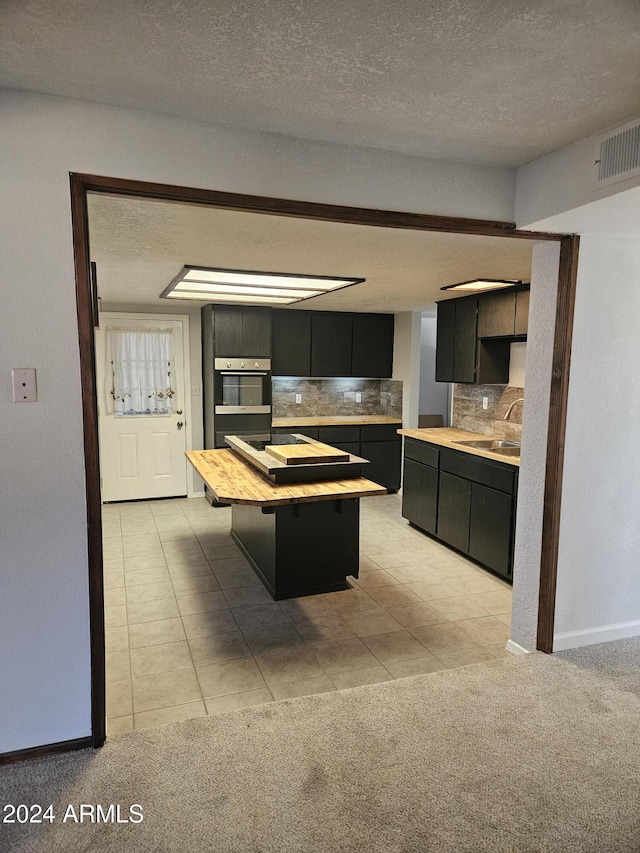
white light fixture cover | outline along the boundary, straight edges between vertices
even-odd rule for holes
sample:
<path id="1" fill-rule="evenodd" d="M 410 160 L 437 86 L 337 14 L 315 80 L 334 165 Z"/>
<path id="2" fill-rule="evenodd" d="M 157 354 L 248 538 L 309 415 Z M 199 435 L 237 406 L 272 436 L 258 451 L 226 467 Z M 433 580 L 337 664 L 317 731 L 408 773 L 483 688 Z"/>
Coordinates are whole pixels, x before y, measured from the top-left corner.
<path id="1" fill-rule="evenodd" d="M 522 280 L 505 280 L 483 279 L 478 279 L 441 287 L 441 291 L 447 291 L 451 290 L 462 291 L 479 291 L 499 289 L 522 284 Z"/>
<path id="2" fill-rule="evenodd" d="M 284 305 L 294 303 L 363 282 L 364 278 L 343 278 L 324 276 L 297 275 L 282 273 L 247 271 L 185 266 L 166 289 L 160 294 L 161 298 L 224 302 Z"/>

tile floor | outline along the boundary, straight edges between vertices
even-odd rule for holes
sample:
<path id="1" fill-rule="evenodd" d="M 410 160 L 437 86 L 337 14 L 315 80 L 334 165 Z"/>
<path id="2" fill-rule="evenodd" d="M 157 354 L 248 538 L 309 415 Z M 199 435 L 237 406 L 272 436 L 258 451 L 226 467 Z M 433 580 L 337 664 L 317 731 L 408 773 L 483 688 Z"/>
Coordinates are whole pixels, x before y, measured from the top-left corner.
<path id="1" fill-rule="evenodd" d="M 509 635 L 511 587 L 409 526 L 401 516 L 401 499 L 397 494 L 361 500 L 361 575 L 349 590 L 274 603 L 229 536 L 230 508 L 211 508 L 204 499 L 158 501 L 104 506 L 104 549 L 108 734 L 116 734 L 296 696 L 342 689 L 500 658 Z"/>

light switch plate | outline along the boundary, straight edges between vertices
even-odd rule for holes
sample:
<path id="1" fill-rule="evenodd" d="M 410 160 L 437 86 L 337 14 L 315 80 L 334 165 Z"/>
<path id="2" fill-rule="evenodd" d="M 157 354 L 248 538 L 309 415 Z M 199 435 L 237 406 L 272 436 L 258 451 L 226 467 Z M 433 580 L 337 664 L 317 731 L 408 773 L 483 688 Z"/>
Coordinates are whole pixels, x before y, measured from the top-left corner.
<path id="1" fill-rule="evenodd" d="M 487 410 L 488 408 L 488 404 L 489 400 L 488 396 L 483 396 L 482 401 L 482 406 L 483 410 Z"/>
<path id="2" fill-rule="evenodd" d="M 356 392 L 355 397 L 356 404 L 362 402 L 362 393 L 360 392 Z"/>
<path id="3" fill-rule="evenodd" d="M 295 398 L 296 405 L 297 404 L 301 404 L 302 400 L 302 396 L 300 393 L 296 393 Z"/>
<path id="4" fill-rule="evenodd" d="M 37 402 L 36 370 L 33 368 L 12 368 L 12 380 L 13 402 Z"/>

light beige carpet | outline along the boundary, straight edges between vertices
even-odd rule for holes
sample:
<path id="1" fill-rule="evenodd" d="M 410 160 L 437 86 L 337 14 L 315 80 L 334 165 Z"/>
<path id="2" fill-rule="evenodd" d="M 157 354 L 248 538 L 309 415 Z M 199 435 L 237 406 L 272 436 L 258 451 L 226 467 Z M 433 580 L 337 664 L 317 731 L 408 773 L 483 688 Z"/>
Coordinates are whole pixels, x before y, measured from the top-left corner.
<path id="1" fill-rule="evenodd" d="M 481 851 L 496 853 L 612 853 L 640 851 L 640 698 L 593 671 L 554 657 L 535 655 L 486 663 L 337 693 L 301 698 L 167 727 L 115 736 L 100 752 L 87 751 L 6 767 L 0 771 L 0 790 L 3 802 L 53 804 L 57 815 L 63 814 L 67 804 L 143 804 L 145 820 L 139 825 L 45 824 L 37 826 L 0 826 L 0 850 L 44 853 L 177 851 L 219 851 L 223 853 L 407 853 Z"/>

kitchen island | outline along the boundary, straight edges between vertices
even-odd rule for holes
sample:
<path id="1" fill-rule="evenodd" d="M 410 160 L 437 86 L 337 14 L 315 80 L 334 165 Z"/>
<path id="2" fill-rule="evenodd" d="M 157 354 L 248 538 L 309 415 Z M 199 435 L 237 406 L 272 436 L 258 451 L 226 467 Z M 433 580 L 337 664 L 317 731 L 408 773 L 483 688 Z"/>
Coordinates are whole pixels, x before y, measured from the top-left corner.
<path id="1" fill-rule="evenodd" d="M 348 589 L 347 576 L 358 577 L 359 555 L 359 499 L 365 497 L 386 494 L 386 489 L 364 478 L 283 484 L 273 484 L 230 450 L 187 451 L 186 456 L 219 503 L 232 505 L 231 535 L 274 600 Z"/>

